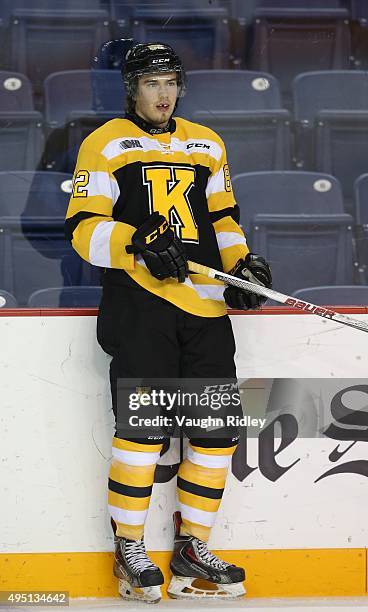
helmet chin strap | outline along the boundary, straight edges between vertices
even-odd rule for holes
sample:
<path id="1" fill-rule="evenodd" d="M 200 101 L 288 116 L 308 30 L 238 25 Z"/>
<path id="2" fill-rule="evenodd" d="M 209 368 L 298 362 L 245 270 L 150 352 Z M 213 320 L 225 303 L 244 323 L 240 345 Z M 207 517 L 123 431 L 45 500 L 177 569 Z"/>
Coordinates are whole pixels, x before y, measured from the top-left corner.
<path id="1" fill-rule="evenodd" d="M 127 112 L 125 114 L 125 118 L 128 119 L 134 123 L 144 131 L 150 134 L 160 134 L 169 132 L 172 133 L 176 130 L 176 124 L 172 114 L 165 128 L 161 128 L 156 126 L 145 120 L 134 112 L 131 113 Z"/>

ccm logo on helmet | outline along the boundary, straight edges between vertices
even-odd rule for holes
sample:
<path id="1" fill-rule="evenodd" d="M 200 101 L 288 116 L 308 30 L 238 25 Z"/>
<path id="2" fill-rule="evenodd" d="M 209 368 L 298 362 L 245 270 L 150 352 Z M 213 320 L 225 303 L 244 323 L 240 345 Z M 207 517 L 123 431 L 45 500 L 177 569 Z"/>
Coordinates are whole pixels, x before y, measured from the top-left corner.
<path id="1" fill-rule="evenodd" d="M 285 302 L 285 304 L 292 306 L 295 308 L 319 315 L 328 318 L 333 319 L 334 315 L 335 315 L 334 311 L 329 310 L 324 308 L 315 306 L 311 304 L 291 298 L 288 298 Z"/>
<path id="2" fill-rule="evenodd" d="M 162 63 L 169 62 L 170 58 L 157 58 L 159 59 L 154 59 L 152 60 L 152 64 Z"/>

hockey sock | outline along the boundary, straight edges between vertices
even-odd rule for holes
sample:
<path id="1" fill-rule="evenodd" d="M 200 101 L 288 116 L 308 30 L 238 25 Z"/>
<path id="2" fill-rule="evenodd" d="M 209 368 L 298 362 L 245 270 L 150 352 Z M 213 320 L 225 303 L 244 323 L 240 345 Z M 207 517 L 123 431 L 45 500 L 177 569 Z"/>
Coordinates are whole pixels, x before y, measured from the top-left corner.
<path id="1" fill-rule="evenodd" d="M 114 437 L 112 445 L 112 459 L 110 468 L 108 488 L 108 497 L 109 511 L 117 526 L 116 536 L 137 540 L 142 539 L 145 521 L 149 506 L 156 464 L 159 458 L 163 444 L 148 444 L 143 442 L 134 442 Z"/>
<path id="2" fill-rule="evenodd" d="M 236 446 L 233 441 L 229 442 L 229 446 L 218 448 L 208 448 L 200 446 L 200 441 L 196 439 L 196 446 L 189 443 L 187 457 L 180 466 L 178 473 L 177 489 L 182 521 L 180 535 L 192 535 L 204 541 L 208 541 L 210 530 L 214 523 L 222 497 L 229 465 Z"/>

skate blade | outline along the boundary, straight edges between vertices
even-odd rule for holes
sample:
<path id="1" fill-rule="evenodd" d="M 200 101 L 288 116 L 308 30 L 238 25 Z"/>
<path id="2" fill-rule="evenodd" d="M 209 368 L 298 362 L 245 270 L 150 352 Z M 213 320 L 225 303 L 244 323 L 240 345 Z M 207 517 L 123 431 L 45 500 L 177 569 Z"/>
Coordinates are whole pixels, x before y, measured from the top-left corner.
<path id="1" fill-rule="evenodd" d="M 130 600 L 141 601 L 146 603 L 150 603 L 154 604 L 160 602 L 162 595 L 160 586 L 140 587 L 134 587 L 129 584 L 126 580 L 119 579 L 119 592 L 121 597 L 126 600 Z"/>
<path id="2" fill-rule="evenodd" d="M 213 598 L 229 599 L 233 599 L 241 597 L 247 593 L 242 582 L 229 584 L 222 584 L 212 583 L 203 579 L 186 577 L 173 576 L 167 592 L 170 598 L 178 599 L 197 598 L 199 599 L 204 598 L 215 599 Z"/>

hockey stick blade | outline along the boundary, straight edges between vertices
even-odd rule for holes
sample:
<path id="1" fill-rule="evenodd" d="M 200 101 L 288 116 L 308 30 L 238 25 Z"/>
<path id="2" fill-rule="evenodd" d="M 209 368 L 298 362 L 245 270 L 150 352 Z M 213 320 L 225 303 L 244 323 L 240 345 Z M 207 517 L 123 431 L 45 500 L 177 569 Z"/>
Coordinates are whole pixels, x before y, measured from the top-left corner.
<path id="1" fill-rule="evenodd" d="M 334 321 L 368 333 L 368 324 L 364 322 L 324 307 L 315 305 L 292 297 L 273 290 L 260 285 L 253 275 L 249 275 L 255 282 L 241 279 L 228 274 L 188 260 L 189 269 L 191 272 L 198 273 L 223 282 L 224 284 L 238 287 L 268 298 L 296 309 L 302 311 L 320 316 L 326 319 Z"/>

